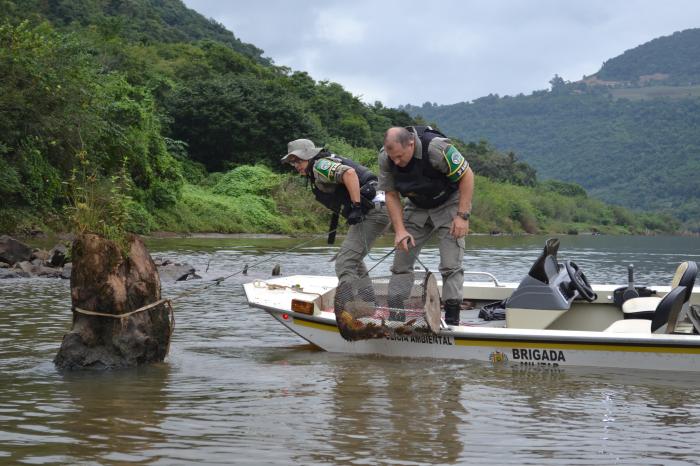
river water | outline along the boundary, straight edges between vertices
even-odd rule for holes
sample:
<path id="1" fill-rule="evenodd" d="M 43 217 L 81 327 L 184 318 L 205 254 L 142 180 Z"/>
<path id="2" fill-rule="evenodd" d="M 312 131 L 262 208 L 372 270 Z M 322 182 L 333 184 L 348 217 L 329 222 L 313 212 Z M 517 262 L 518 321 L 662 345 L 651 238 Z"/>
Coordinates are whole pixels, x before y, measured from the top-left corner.
<path id="1" fill-rule="evenodd" d="M 271 257 L 303 241 L 299 239 L 241 238 L 149 240 L 151 254 L 193 264 L 206 281 L 229 274 L 257 261 L 272 258 L 264 265 L 175 303 L 176 326 L 169 357 L 161 364 L 130 370 L 95 373 L 58 373 L 51 362 L 71 324 L 69 282 L 51 278 L 0 281 L 0 464 L 116 464 L 127 463 L 166 464 L 479 464 L 586 465 L 629 464 L 679 465 L 700 464 L 700 374 L 569 368 L 512 368 L 473 362 L 347 356 L 317 351 L 262 312 L 248 307 L 240 284 L 258 278 L 269 278 L 273 263 L 280 263 L 283 274 L 333 274 L 333 250 L 319 241 L 289 253 Z M 626 283 L 626 264 L 635 263 L 637 284 L 669 284 L 676 265 L 683 260 L 700 260 L 700 238 L 564 236 L 558 257 L 576 261 L 593 283 Z M 542 248 L 544 237 L 469 237 L 465 269 L 491 272 L 503 281 L 520 281 Z M 172 296 L 203 286 L 203 280 L 163 284 L 164 296 Z M 428 246 L 421 257 L 429 268 L 437 269 L 437 249 Z M 375 261 L 391 249 L 386 241 L 373 251 Z M 386 260 L 375 271 L 387 274 L 389 265 Z"/>

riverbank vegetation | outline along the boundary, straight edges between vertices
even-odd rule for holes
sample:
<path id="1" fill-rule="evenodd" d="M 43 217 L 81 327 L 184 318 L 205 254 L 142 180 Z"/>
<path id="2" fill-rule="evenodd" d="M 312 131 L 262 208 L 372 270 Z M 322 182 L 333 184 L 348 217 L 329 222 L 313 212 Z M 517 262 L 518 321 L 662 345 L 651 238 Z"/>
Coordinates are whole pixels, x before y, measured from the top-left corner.
<path id="1" fill-rule="evenodd" d="M 196 14 L 177 1 L 154 3 L 143 1 L 116 4 L 94 0 L 67 2 L 24 2 L 21 10 L 16 2 L 0 1 L 8 15 L 0 27 L 0 196 L 0 231 L 15 234 L 52 230 L 94 231 L 117 238 L 127 231 L 146 233 L 162 230 L 181 232 L 281 233 L 318 232 L 327 228 L 329 213 L 314 200 L 305 182 L 278 163 L 288 141 L 303 136 L 377 170 L 376 155 L 387 127 L 422 123 L 402 111 L 385 107 L 379 102 L 367 105 L 335 83 L 313 80 L 307 73 L 273 65 L 255 46 L 243 43 L 219 25 Z M 512 153 L 501 154 L 487 143 L 456 142 L 478 175 L 472 229 L 477 232 L 532 233 L 599 231 L 613 233 L 674 232 L 680 225 L 670 217 L 636 213 L 591 199 L 577 184 L 538 181 L 535 170 Z M 143 26 L 150 31 L 138 33 L 139 21 L 130 21 L 135 5 L 144 10 L 138 18 L 150 18 Z"/>

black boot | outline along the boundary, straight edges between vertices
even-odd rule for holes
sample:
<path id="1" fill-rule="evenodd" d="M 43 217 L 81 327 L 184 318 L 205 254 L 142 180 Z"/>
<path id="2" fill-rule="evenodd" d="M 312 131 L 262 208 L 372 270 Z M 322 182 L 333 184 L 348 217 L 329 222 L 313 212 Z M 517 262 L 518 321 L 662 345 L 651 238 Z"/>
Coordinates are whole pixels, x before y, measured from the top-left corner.
<path id="1" fill-rule="evenodd" d="M 358 297 L 363 301 L 367 303 L 371 303 L 372 305 L 376 306 L 376 298 L 374 290 L 372 286 L 368 286 L 358 291 Z"/>
<path id="2" fill-rule="evenodd" d="M 404 305 L 403 300 L 394 296 L 390 296 L 388 300 L 388 306 L 390 309 L 389 320 L 399 322 L 405 322 L 405 316 Z"/>
<path id="3" fill-rule="evenodd" d="M 354 295 L 352 287 L 350 283 L 346 282 L 340 282 L 336 289 L 334 301 L 334 309 L 337 314 L 347 309 L 346 308 L 347 303 L 354 300 Z"/>
<path id="4" fill-rule="evenodd" d="M 457 326 L 460 322 L 460 301 L 455 299 L 445 300 L 444 310 L 445 308 L 445 315 L 444 320 L 447 325 Z"/>

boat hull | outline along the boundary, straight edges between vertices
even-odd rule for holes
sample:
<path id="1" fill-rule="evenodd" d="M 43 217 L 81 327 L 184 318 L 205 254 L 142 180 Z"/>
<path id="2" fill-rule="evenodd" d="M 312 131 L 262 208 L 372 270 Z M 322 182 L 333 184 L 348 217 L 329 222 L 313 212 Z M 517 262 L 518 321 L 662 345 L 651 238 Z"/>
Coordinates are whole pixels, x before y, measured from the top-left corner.
<path id="1" fill-rule="evenodd" d="M 252 283 L 244 285 L 249 305 L 262 309 L 291 331 L 320 348 L 329 352 L 411 358 L 425 358 L 481 361 L 502 365 L 557 367 L 578 366 L 700 372 L 700 336 L 692 334 L 671 334 L 613 333 L 593 330 L 530 329 L 465 325 L 445 328 L 436 334 L 404 335 L 351 342 L 344 340 L 337 329 L 334 313 L 327 309 L 316 309 L 312 315 L 291 311 L 291 299 L 324 301 L 335 286 L 335 280 L 328 277 L 314 277 L 294 276 L 266 282 L 263 286 Z M 581 321 L 581 314 L 600 321 L 596 326 L 606 325 L 601 316 L 609 314 L 612 304 L 605 288 L 601 286 L 596 290 L 601 296 L 599 305 L 584 303 L 572 313 L 574 322 Z M 465 284 L 465 298 L 471 294 L 490 299 L 508 295 L 516 285 L 495 287 L 491 290 L 482 284 L 474 285 L 473 289 Z M 698 299 L 694 292 L 693 303 Z"/>
<path id="2" fill-rule="evenodd" d="M 692 337 L 658 339 L 637 337 L 617 338 L 603 338 L 591 335 L 542 335 L 546 330 L 529 336 L 505 329 L 493 329 L 486 333 L 482 331 L 442 332 L 436 335 L 406 336 L 395 336 L 379 339 L 348 342 L 341 337 L 334 323 L 318 321 L 304 316 L 269 310 L 270 314 L 283 325 L 307 341 L 328 352 L 359 354 L 373 354 L 396 357 L 474 360 L 506 365 L 562 367 L 567 366 L 582 366 L 682 371 L 700 371 L 700 342 Z M 688 338 L 696 342 L 682 341 Z M 577 334 L 594 332 L 571 332 Z M 551 332 L 559 334 L 566 332 Z"/>

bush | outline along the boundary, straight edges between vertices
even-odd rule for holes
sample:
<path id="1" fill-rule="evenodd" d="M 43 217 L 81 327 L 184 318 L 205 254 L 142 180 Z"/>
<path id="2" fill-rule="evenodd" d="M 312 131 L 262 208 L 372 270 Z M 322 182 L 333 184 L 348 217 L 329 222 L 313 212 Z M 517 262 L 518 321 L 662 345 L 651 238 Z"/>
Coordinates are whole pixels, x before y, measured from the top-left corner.
<path id="1" fill-rule="evenodd" d="M 234 169 L 226 173 L 218 179 L 212 190 L 213 193 L 236 197 L 246 194 L 256 194 L 261 195 L 270 194 L 275 187 L 279 185 L 281 179 L 280 175 L 275 174 L 267 167 L 260 165 L 249 166 L 248 164 Z"/>

